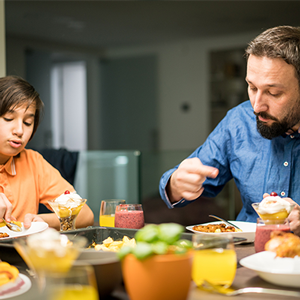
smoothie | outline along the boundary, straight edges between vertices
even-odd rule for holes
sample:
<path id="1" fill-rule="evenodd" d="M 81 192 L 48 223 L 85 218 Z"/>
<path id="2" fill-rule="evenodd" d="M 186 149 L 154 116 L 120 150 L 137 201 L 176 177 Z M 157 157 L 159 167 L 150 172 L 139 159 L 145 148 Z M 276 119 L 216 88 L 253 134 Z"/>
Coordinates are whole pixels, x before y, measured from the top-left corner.
<path id="1" fill-rule="evenodd" d="M 115 227 L 122 228 L 126 228 L 139 229 L 143 227 L 144 225 L 144 216 L 143 211 L 141 205 L 137 204 L 122 204 L 117 206 L 115 214 Z"/>
<path id="2" fill-rule="evenodd" d="M 272 231 L 277 231 L 290 232 L 290 228 L 289 225 L 281 224 L 275 224 L 273 225 L 258 225 L 256 228 L 255 240 L 254 244 L 255 248 L 255 252 L 258 252 L 265 251 L 265 246 L 266 242 L 270 239 L 270 235 Z"/>

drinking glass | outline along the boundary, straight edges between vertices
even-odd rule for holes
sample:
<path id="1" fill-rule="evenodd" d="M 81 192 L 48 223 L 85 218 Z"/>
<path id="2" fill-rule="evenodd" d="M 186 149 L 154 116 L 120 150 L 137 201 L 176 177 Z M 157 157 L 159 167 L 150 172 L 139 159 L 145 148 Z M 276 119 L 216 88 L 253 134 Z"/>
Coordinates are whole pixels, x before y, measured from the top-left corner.
<path id="1" fill-rule="evenodd" d="M 199 233 L 193 235 L 192 240 L 194 251 L 194 255 L 192 269 L 192 278 L 197 286 L 201 286 L 204 280 L 216 285 L 227 287 L 231 286 L 235 276 L 237 264 L 237 260 L 236 253 L 234 249 L 233 239 L 231 235 L 222 236 L 215 234 L 197 234 Z"/>
<path id="2" fill-rule="evenodd" d="M 49 276 L 47 284 L 47 299 L 52 300 L 79 300 L 83 299 L 88 300 L 99 300 L 96 280 L 94 270 L 91 265 L 81 264 L 81 265 L 76 262 L 68 272 L 64 274 L 56 274 Z"/>
<path id="3" fill-rule="evenodd" d="M 60 222 L 60 231 L 76 230 L 74 229 L 76 229 L 75 225 L 76 219 L 83 206 L 87 200 L 88 199 L 76 199 L 76 202 L 71 199 L 64 204 L 63 204 L 56 202 L 53 200 L 48 201 L 48 203 L 51 207 L 57 216 Z"/>
<path id="4" fill-rule="evenodd" d="M 116 207 L 115 216 L 115 227 L 122 228 L 126 228 L 139 229 L 143 227 L 144 225 L 144 216 L 143 209 L 141 204 L 121 204 Z"/>
<path id="5" fill-rule="evenodd" d="M 69 239 L 67 236 L 62 234 L 59 239 L 46 241 L 37 239 L 33 242 L 28 242 L 28 238 L 23 238 L 15 239 L 13 243 L 17 251 L 34 274 L 37 279 L 38 284 L 41 292 L 45 288 L 47 277 L 53 274 L 63 274 L 68 272 L 71 267 L 73 262 L 77 259 L 81 249 L 85 247 L 87 243 L 87 239 L 82 236 L 76 236 Z"/>
<path id="6" fill-rule="evenodd" d="M 256 229 L 254 245 L 255 249 L 255 252 L 258 252 L 265 251 L 265 246 L 266 242 L 270 239 L 271 232 L 273 231 L 277 231 L 290 232 L 290 228 L 289 224 L 288 219 L 287 219 L 281 223 L 278 223 L 274 224 L 273 220 L 263 220 L 259 218 L 257 218 Z"/>
<path id="7" fill-rule="evenodd" d="M 121 204 L 125 204 L 125 200 L 123 199 L 109 199 L 107 200 L 102 200 L 101 202 L 99 220 L 99 225 L 105 227 L 115 227 L 115 213 L 117 205 Z"/>

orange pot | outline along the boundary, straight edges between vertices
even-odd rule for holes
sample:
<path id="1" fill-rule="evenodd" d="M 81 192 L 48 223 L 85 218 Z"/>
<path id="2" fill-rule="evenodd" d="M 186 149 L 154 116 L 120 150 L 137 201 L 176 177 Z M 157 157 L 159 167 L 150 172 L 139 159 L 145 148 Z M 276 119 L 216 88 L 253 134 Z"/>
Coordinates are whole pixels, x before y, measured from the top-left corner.
<path id="1" fill-rule="evenodd" d="M 155 255 L 143 260 L 138 260 L 131 254 L 126 256 L 122 263 L 122 271 L 126 290 L 129 295 L 131 300 L 165 300 L 169 299 L 176 300 L 183 300 L 187 298 L 191 282 L 192 257 L 191 253 L 181 255 L 172 254 L 160 255 Z"/>

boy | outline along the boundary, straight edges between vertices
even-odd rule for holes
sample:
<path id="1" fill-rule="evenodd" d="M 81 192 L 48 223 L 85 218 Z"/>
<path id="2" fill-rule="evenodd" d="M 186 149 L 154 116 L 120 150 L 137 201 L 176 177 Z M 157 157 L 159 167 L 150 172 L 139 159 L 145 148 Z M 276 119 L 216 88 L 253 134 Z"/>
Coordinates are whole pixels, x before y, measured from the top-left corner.
<path id="1" fill-rule="evenodd" d="M 43 103 L 34 88 L 26 81 L 21 78 L 14 76 L 0 77 L 0 219 L 22 221 L 25 228 L 30 228 L 31 222 L 40 221 L 44 221 L 51 227 L 58 229 L 60 228 L 58 217 L 54 213 L 37 215 L 40 202 L 48 206 L 47 201 L 56 198 L 66 190 L 74 191 L 73 186 L 63 179 L 58 171 L 54 168 L 38 153 L 32 150 L 25 149 L 25 147 L 32 138 L 37 129 L 42 111 L 43 107 Z M 93 211 L 85 204 L 78 216 L 76 222 L 76 228 L 93 225 L 94 219 Z"/>

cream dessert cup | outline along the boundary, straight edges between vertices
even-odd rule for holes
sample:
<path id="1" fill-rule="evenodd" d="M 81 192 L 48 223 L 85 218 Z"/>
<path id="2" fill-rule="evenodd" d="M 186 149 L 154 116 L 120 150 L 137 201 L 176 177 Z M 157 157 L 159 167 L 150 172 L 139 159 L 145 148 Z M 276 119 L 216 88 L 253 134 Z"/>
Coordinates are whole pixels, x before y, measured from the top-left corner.
<path id="1" fill-rule="evenodd" d="M 56 214 L 60 222 L 60 231 L 76 230 L 75 223 L 76 219 L 80 211 L 87 200 L 82 198 L 75 192 L 71 193 L 67 191 L 54 200 L 47 201 L 48 203 Z"/>
<path id="2" fill-rule="evenodd" d="M 290 213 L 295 206 L 295 204 L 292 204 L 278 196 L 269 196 L 265 198 L 259 203 L 253 203 L 252 206 L 259 216 L 263 221 L 269 224 L 283 224 Z"/>

